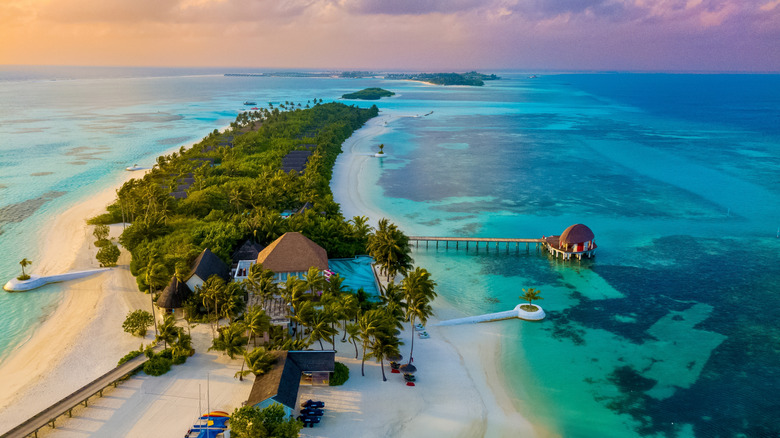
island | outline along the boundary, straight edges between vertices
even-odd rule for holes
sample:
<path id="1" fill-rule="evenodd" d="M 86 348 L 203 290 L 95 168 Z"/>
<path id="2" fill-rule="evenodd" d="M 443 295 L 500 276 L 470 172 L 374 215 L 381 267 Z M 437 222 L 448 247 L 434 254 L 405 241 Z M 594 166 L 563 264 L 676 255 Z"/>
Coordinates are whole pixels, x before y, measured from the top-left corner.
<path id="1" fill-rule="evenodd" d="M 484 86 L 484 81 L 497 80 L 501 78 L 493 74 L 488 75 L 474 71 L 465 73 L 420 73 L 416 74 L 400 73 L 387 74 L 384 79 L 399 80 L 415 80 L 437 85 L 453 85 L 476 86 Z"/>
<path id="2" fill-rule="evenodd" d="M 383 97 L 389 97 L 395 95 L 395 93 L 385 89 L 379 88 L 373 87 L 375 88 L 368 88 L 355 92 L 342 95 L 342 98 L 347 99 L 375 100 L 378 100 Z"/>

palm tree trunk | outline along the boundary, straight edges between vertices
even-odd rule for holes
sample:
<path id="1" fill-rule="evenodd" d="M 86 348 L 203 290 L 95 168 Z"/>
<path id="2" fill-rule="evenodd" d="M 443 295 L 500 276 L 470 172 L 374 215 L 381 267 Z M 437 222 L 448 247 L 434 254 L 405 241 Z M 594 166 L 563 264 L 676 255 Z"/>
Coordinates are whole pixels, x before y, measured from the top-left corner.
<path id="1" fill-rule="evenodd" d="M 414 318 L 410 318 L 411 332 L 411 342 L 410 355 L 408 363 L 410 365 L 413 360 L 413 350 L 415 334 L 416 334 L 414 328 Z"/>
<path id="2" fill-rule="evenodd" d="M 365 356 L 366 345 L 364 343 L 363 348 L 363 354 L 361 366 L 361 372 L 362 376 L 365 376 L 364 372 Z"/>
<path id="3" fill-rule="evenodd" d="M 357 359 L 359 355 L 358 348 L 356 342 L 353 340 L 352 342 L 355 348 L 356 354 L 355 360 L 356 359 Z"/>
<path id="4" fill-rule="evenodd" d="M 243 381 L 243 371 L 246 360 L 246 358 L 245 356 L 242 362 L 241 370 L 239 374 L 239 381 Z"/>
<path id="5" fill-rule="evenodd" d="M 347 333 L 346 329 L 347 323 L 347 319 L 343 320 L 343 324 L 344 332 L 343 337 L 341 341 L 342 342 L 346 342 L 346 337 Z M 335 344 L 334 347 L 335 349 Z"/>
<path id="6" fill-rule="evenodd" d="M 322 339 L 319 339 L 318 342 L 320 343 L 321 349 L 322 350 L 324 350 L 324 347 L 322 343 Z"/>

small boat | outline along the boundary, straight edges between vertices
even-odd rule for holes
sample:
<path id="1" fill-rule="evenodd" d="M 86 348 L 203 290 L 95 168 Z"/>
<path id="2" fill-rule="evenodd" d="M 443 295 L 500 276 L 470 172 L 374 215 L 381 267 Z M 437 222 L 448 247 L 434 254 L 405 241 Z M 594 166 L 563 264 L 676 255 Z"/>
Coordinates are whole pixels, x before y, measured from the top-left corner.
<path id="1" fill-rule="evenodd" d="M 228 422 L 230 418 L 228 413 L 221 411 L 213 411 L 208 414 L 199 417 L 195 424 L 189 429 L 185 435 L 185 438 L 220 438 L 228 436 L 225 432 L 228 428 Z"/>
<path id="2" fill-rule="evenodd" d="M 249 106 L 256 106 L 257 104 L 257 102 L 251 101 L 246 101 L 242 104 Z"/>
<path id="3" fill-rule="evenodd" d="M 137 165 L 139 164 L 134 164 L 133 166 L 129 167 L 126 168 L 127 171 L 132 171 L 143 170 L 144 168 Z"/>

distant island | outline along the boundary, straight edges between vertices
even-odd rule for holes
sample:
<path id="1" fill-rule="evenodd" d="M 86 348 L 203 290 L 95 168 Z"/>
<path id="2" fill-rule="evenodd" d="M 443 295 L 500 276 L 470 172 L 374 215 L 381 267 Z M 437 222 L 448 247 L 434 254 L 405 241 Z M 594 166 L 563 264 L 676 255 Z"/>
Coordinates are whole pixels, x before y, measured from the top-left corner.
<path id="1" fill-rule="evenodd" d="M 347 99 L 375 100 L 377 100 L 383 97 L 389 97 L 395 95 L 395 93 L 381 88 L 368 88 L 355 92 L 342 95 L 342 98 Z"/>
<path id="2" fill-rule="evenodd" d="M 405 73 L 387 74 L 384 79 L 407 80 L 415 80 L 438 85 L 455 85 L 478 86 L 483 86 L 485 81 L 501 79 L 494 74 L 487 75 L 473 71 L 465 73 L 429 73 L 409 74 Z"/>
<path id="3" fill-rule="evenodd" d="M 307 78 L 348 78 L 357 79 L 362 78 L 381 77 L 392 80 L 415 80 L 437 85 L 450 85 L 483 86 L 485 81 L 502 79 L 494 74 L 485 74 L 474 71 L 463 73 L 387 73 L 385 74 L 368 71 L 350 71 L 310 72 L 288 71 L 278 71 L 276 72 L 240 73 L 225 73 L 224 76 L 229 77 L 284 77 Z M 374 101 L 380 97 L 370 99 Z"/>

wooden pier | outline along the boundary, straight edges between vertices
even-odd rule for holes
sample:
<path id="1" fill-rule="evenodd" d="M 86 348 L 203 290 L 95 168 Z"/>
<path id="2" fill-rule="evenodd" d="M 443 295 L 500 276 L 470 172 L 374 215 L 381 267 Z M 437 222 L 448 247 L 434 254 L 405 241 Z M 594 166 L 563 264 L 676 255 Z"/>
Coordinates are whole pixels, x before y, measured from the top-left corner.
<path id="1" fill-rule="evenodd" d="M 120 381 L 142 367 L 149 358 L 142 354 L 115 368 L 35 415 L 26 421 L 3 434 L 0 438 L 23 438 L 31 435 L 38 436 L 38 430 L 47 426 L 54 428 L 56 419 L 65 414 L 72 417 L 72 409 L 81 404 L 87 407 L 89 398 L 97 394 L 102 398 L 103 390 L 110 386 L 116 387 Z M 154 351 L 160 351 L 159 347 Z"/>
<path id="2" fill-rule="evenodd" d="M 419 248 L 421 242 L 425 242 L 425 247 L 429 248 L 432 241 L 437 249 L 441 243 L 448 250 L 451 243 L 454 243 L 454 247 L 457 251 L 462 245 L 467 251 L 472 244 L 478 251 L 481 243 L 485 249 L 489 250 L 491 246 L 495 246 L 496 251 L 503 244 L 508 251 L 513 244 L 516 251 L 519 250 L 522 243 L 525 243 L 526 251 L 530 249 L 532 243 L 538 251 L 546 241 L 540 238 L 535 239 L 521 238 L 497 238 L 475 237 L 443 237 L 421 236 L 409 236 L 410 243 L 415 242 L 416 247 Z"/>

